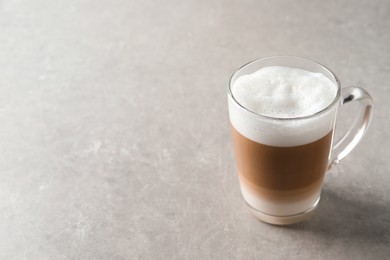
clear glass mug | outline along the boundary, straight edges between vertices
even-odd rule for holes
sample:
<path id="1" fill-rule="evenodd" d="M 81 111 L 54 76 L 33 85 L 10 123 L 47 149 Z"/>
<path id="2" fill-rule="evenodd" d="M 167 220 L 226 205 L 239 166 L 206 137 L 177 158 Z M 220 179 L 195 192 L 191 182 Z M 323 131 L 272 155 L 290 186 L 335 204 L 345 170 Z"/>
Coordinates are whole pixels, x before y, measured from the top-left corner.
<path id="1" fill-rule="evenodd" d="M 351 87 L 341 88 L 340 83 L 335 74 L 327 68 L 316 62 L 298 57 L 283 56 L 265 58 L 253 61 L 238 69 L 231 77 L 228 89 L 228 105 L 238 174 L 242 195 L 249 210 L 255 217 L 264 222 L 279 225 L 292 224 L 306 219 L 318 205 L 323 182 L 326 171 L 341 161 L 358 143 L 364 135 L 371 121 L 373 110 L 373 103 L 369 94 L 363 89 L 359 87 Z M 337 93 L 333 101 L 323 110 L 308 116 L 292 118 L 279 118 L 262 115 L 254 112 L 240 104 L 234 97 L 231 88 L 237 78 L 243 75 L 250 74 L 266 66 L 278 66 L 298 68 L 317 73 L 321 73 L 332 81 L 337 86 Z M 357 102 L 360 108 L 351 127 L 337 143 L 333 142 L 334 130 L 338 109 L 349 102 Z"/>

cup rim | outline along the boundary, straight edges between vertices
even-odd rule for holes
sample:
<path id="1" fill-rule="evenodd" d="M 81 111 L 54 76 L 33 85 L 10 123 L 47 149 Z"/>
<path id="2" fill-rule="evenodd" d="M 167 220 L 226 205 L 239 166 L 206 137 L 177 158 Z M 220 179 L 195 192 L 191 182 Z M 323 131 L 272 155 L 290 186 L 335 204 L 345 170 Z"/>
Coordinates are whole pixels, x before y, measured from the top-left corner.
<path id="1" fill-rule="evenodd" d="M 228 94 L 237 105 L 248 112 L 262 118 L 272 120 L 289 121 L 294 120 L 309 119 L 323 114 L 333 107 L 339 100 L 340 98 L 341 87 L 340 82 L 334 72 L 324 65 L 313 60 L 296 56 L 268 56 L 270 57 L 259 58 L 246 63 L 237 69 L 232 75 L 229 80 L 228 87 Z M 321 67 L 328 72 L 333 78 L 336 83 L 337 89 L 336 95 L 332 101 L 324 108 L 312 114 L 303 116 L 293 117 L 278 117 L 270 116 L 255 112 L 242 105 L 241 103 L 237 101 L 233 94 L 231 89 L 232 85 L 232 80 L 241 70 L 254 63 L 261 61 L 275 59 L 284 59 L 292 59 L 299 60 L 310 63 L 314 64 Z"/>

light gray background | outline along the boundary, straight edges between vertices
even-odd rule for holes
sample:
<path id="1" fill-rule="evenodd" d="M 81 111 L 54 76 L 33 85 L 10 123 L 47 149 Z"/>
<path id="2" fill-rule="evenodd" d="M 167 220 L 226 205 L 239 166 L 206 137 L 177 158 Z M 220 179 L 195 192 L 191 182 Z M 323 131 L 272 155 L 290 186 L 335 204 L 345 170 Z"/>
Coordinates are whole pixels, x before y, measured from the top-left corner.
<path id="1" fill-rule="evenodd" d="M 389 157 L 390 7 L 390 1 L 188 1 L 62 0 L 0 0 L 0 259 L 332 259 L 384 259 L 390 255 L 390 161 Z M 235 69 L 251 59 L 272 55 L 296 55 L 316 60 L 333 69 L 345 86 L 353 84 L 364 86 L 373 96 L 375 103 L 375 115 L 367 136 L 350 156 L 328 174 L 319 208 L 312 220 L 290 227 L 275 227 L 257 221 L 247 213 L 243 204 L 235 171 L 226 104 L 226 90 L 228 79 Z M 341 114 L 341 120 L 350 118 Z"/>

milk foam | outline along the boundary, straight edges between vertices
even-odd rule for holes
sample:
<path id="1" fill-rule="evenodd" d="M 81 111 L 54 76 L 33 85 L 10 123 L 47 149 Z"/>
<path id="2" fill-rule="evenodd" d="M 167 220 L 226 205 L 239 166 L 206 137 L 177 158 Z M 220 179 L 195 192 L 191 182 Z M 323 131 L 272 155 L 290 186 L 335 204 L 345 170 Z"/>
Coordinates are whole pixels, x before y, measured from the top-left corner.
<path id="1" fill-rule="evenodd" d="M 333 128 L 337 105 L 335 105 L 329 110 L 314 117 L 299 119 L 295 118 L 310 115 L 322 110 L 331 104 L 337 94 L 337 87 L 334 83 L 321 73 L 315 73 L 299 69 L 285 67 L 272 66 L 265 67 L 251 74 L 241 76 L 232 83 L 231 90 L 234 97 L 228 96 L 230 122 L 236 130 L 249 139 L 263 144 L 275 146 L 294 146 L 306 144 L 315 141 L 329 133 Z M 288 120 L 281 120 L 258 116 L 257 114 L 279 118 L 291 118 Z M 255 113 L 248 112 L 247 109 Z"/>
<path id="2" fill-rule="evenodd" d="M 320 73 L 315 73 L 300 69 L 274 66 L 270 66 L 261 69 L 252 74 L 242 76 L 236 80 L 232 88 L 232 92 L 236 100 L 242 105 L 252 111 L 263 115 L 281 118 L 287 118 L 305 116 L 313 114 L 325 108 L 332 102 L 336 95 L 337 89 L 335 85 L 327 77 Z"/>

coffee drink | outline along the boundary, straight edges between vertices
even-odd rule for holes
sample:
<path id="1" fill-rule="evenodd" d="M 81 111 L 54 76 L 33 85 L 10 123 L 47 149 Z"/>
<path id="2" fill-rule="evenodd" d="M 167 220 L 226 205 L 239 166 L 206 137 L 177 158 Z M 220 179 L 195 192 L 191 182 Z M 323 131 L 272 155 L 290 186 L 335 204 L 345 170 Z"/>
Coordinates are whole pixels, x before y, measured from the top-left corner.
<path id="1" fill-rule="evenodd" d="M 329 109 L 330 105 L 335 102 L 337 91 L 337 85 L 321 73 L 288 67 L 266 66 L 252 73 L 240 76 L 231 83 L 231 94 L 229 98 L 229 112 L 234 144 L 238 174 L 242 193 L 247 204 L 254 210 L 271 216 L 289 216 L 302 213 L 315 205 L 319 199 L 324 176 L 327 169 L 332 141 L 336 107 Z"/>
<path id="2" fill-rule="evenodd" d="M 229 82 L 228 95 L 229 114 L 235 151 L 237 170 L 242 194 L 248 209 L 256 218 L 267 223 L 282 225 L 296 223 L 305 219 L 313 213 L 319 201 L 325 172 L 335 166 L 353 150 L 364 135 L 369 126 L 372 117 L 373 103 L 369 93 L 360 87 L 348 87 L 342 88 L 335 74 L 320 64 L 300 57 L 278 56 L 255 60 L 243 66 L 233 74 Z M 337 142 L 332 141 L 337 112 L 340 107 L 353 102 L 359 106 L 358 112 L 354 115 L 355 121 Z"/>

